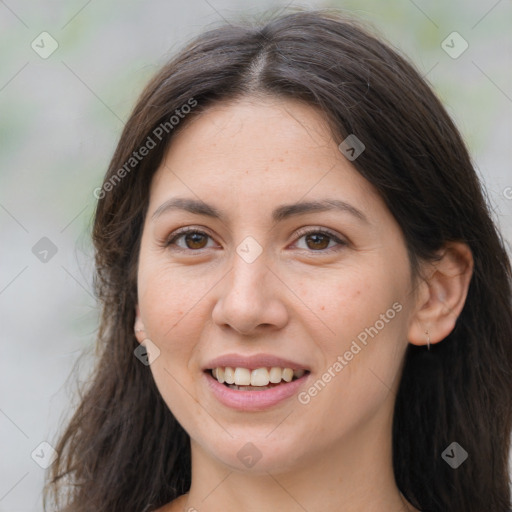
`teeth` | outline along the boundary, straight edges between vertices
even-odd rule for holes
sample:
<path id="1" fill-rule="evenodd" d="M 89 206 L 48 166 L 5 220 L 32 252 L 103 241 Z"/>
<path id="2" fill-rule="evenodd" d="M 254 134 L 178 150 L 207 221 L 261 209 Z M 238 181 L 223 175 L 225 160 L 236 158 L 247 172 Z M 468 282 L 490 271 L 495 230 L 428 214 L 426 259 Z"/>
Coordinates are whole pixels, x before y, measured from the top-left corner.
<path id="1" fill-rule="evenodd" d="M 270 373 L 269 378 L 271 383 L 275 383 L 276 384 L 281 382 L 282 378 L 282 369 L 278 367 L 272 367 L 270 371 Z"/>
<path id="2" fill-rule="evenodd" d="M 238 368 L 238 366 L 235 370 L 234 375 L 234 384 L 238 386 L 246 386 L 251 384 L 251 371 L 245 368 Z"/>
<path id="3" fill-rule="evenodd" d="M 283 381 L 288 383 L 295 379 L 300 378 L 307 372 L 302 369 L 294 370 L 290 368 L 282 368 L 278 367 L 266 368 L 259 368 L 252 370 L 240 367 L 235 368 L 231 367 L 218 367 L 211 370 L 212 376 L 220 383 L 225 383 L 234 389 L 246 390 L 246 387 L 257 387 L 261 389 L 266 389 L 270 388 L 269 384 L 278 384 Z"/>
<path id="4" fill-rule="evenodd" d="M 234 384 L 235 380 L 235 374 L 234 369 L 230 367 L 226 367 L 224 371 L 224 378 L 226 383 L 229 384 Z"/>
<path id="5" fill-rule="evenodd" d="M 252 371 L 250 381 L 251 386 L 267 386 L 269 383 L 269 371 L 265 368 L 260 368 Z"/>
<path id="6" fill-rule="evenodd" d="M 286 382 L 291 382 L 293 378 L 293 370 L 289 368 L 285 368 L 282 373 L 282 379 Z"/>

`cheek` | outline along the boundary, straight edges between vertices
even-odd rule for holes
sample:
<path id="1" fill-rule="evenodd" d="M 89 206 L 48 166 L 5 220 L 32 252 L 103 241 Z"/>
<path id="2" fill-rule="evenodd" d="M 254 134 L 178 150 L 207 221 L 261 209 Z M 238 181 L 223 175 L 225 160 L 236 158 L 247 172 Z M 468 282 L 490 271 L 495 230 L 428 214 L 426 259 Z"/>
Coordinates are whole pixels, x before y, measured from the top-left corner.
<path id="1" fill-rule="evenodd" d="M 186 424 L 193 424 L 192 418 L 202 418 L 202 411 L 191 403 L 191 396 L 195 396 L 194 384 L 197 368 L 192 368 L 198 348 L 197 342 L 200 338 L 201 331 L 206 320 L 202 306 L 207 301 L 202 301 L 208 289 L 202 281 L 177 271 L 160 262 L 144 260 L 139 269 L 139 307 L 147 335 L 159 348 L 160 354 L 150 366 L 154 381 L 162 397 L 173 414 Z"/>
<path id="2" fill-rule="evenodd" d="M 165 264 L 149 260 L 140 266 L 138 283 L 139 295 L 139 307 L 148 335 L 152 336 L 155 342 L 166 344 L 175 337 L 179 337 L 182 330 L 186 328 L 189 333 L 194 329 L 194 325 L 199 326 L 198 318 L 201 314 L 201 303 L 212 287 L 208 280 L 188 272 L 178 271 Z"/>
<path id="3" fill-rule="evenodd" d="M 405 331 L 406 315 L 403 300 L 407 283 L 390 272 L 383 272 L 384 265 L 375 265 L 374 269 L 358 272 L 354 270 L 339 273 L 335 281 L 331 280 L 323 286 L 312 287 L 310 295 L 311 307 L 329 330 L 328 335 L 318 338 L 318 325 L 310 325 L 311 336 L 317 335 L 318 344 L 324 355 L 324 371 L 334 373 L 336 377 L 325 376 L 331 382 L 337 382 L 330 386 L 332 391 L 342 395 L 356 406 L 372 400 L 372 396 L 379 396 L 386 388 L 379 379 L 391 386 L 398 370 L 406 346 Z"/>
<path id="4" fill-rule="evenodd" d="M 343 342 L 356 336 L 361 330 L 372 325 L 379 319 L 379 315 L 390 308 L 399 295 L 398 287 L 374 271 L 362 271 L 351 268 L 337 271 L 332 273 L 324 279 L 315 278 L 303 284 L 300 290 L 300 296 L 305 297 L 305 304 L 329 330 L 336 349 L 343 348 Z"/>

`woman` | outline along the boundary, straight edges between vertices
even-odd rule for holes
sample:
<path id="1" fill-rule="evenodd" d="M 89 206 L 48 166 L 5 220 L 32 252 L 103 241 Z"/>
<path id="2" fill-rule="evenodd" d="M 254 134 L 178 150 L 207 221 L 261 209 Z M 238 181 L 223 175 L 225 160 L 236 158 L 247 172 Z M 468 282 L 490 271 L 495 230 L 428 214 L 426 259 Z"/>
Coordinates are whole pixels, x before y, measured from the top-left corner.
<path id="1" fill-rule="evenodd" d="M 86 394 L 60 442 L 47 491 L 60 500 L 58 511 L 133 511 L 399 511 L 502 512 L 510 507 L 508 455 L 511 426 L 512 379 L 510 266 L 461 137 L 442 106 L 416 71 L 390 48 L 338 14 L 313 11 L 284 15 L 261 27 L 225 26 L 202 35 L 165 66 L 146 88 L 125 127 L 101 189 L 94 226 L 98 294 L 103 306 L 99 337 L 101 357 Z"/>

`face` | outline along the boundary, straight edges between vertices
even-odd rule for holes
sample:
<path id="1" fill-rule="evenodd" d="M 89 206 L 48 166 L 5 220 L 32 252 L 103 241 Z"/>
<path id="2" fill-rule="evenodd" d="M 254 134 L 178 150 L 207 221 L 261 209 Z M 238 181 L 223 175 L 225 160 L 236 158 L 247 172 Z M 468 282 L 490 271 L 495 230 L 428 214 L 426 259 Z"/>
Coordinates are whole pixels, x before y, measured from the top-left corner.
<path id="1" fill-rule="evenodd" d="M 372 186 L 357 173 L 342 153 L 320 114 L 311 107 L 293 101 L 244 99 L 233 103 L 216 105 L 193 120 L 175 137 L 151 184 L 149 206 L 144 226 L 139 260 L 137 321 L 139 342 L 148 338 L 160 353 L 149 366 L 164 401 L 191 437 L 193 448 L 220 464 L 245 471 L 283 471 L 368 439 L 390 426 L 394 395 L 391 391 L 398 384 L 412 308 L 410 267 L 401 230 Z M 246 456 L 261 458 L 253 469 Z"/>

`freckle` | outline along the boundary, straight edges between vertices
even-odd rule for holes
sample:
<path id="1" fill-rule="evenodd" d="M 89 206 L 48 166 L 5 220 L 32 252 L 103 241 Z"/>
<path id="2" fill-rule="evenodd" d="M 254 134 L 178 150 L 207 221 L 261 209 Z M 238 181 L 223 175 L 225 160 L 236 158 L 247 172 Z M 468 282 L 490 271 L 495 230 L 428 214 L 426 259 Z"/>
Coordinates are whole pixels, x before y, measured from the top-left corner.
<path id="1" fill-rule="evenodd" d="M 323 311 L 325 308 L 326 307 L 322 305 L 320 309 Z"/>

